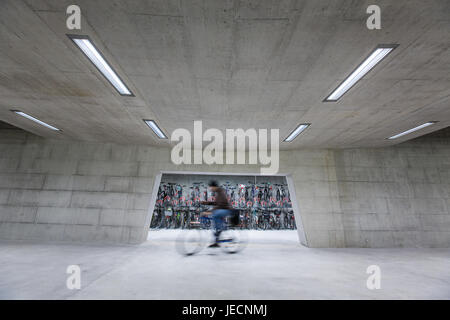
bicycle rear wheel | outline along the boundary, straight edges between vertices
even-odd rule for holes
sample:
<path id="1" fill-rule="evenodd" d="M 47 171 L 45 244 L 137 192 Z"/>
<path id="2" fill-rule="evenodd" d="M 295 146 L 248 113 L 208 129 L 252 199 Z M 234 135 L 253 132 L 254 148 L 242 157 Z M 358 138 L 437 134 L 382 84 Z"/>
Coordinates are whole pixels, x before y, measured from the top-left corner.
<path id="1" fill-rule="evenodd" d="M 185 230 L 187 229 L 181 231 L 177 239 L 176 246 L 177 250 L 180 254 L 190 256 L 188 255 L 193 255 L 198 253 L 206 246 L 207 242 L 207 238 L 204 230 Z"/>
<path id="2" fill-rule="evenodd" d="M 237 253 L 241 251 L 245 248 L 247 242 L 247 238 L 246 233 L 240 230 L 233 229 L 229 229 L 222 232 L 219 239 L 219 244 L 223 251 L 230 254 Z"/>

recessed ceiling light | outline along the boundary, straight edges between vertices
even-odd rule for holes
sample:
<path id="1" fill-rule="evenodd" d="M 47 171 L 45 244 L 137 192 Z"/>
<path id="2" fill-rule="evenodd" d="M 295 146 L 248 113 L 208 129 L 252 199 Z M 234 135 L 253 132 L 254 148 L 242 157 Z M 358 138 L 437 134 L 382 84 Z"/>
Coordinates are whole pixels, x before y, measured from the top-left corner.
<path id="1" fill-rule="evenodd" d="M 146 119 L 142 120 L 147 124 L 160 139 L 167 139 L 167 137 L 163 132 L 158 126 L 154 120 L 144 120 Z"/>
<path id="2" fill-rule="evenodd" d="M 350 74 L 324 101 L 327 102 L 336 102 L 351 88 L 372 69 L 392 51 L 399 45 L 396 44 L 389 45 L 381 45 L 377 46 L 373 52 Z"/>
<path id="3" fill-rule="evenodd" d="M 17 110 L 10 110 L 15 113 L 17 113 L 16 114 L 26 118 L 37 123 L 50 129 L 55 131 L 59 131 L 61 130 L 48 124 L 27 114 L 21 111 Z"/>
<path id="4" fill-rule="evenodd" d="M 419 130 L 425 128 L 434 124 L 438 122 L 436 121 L 432 121 L 428 122 L 416 127 L 403 132 L 396 135 L 392 136 L 388 138 L 387 139 L 391 140 L 396 139 L 403 136 Z"/>
<path id="5" fill-rule="evenodd" d="M 99 51 L 92 42 L 88 36 L 74 35 L 67 35 L 74 43 L 86 56 L 112 85 L 118 91 L 120 95 L 127 96 L 134 96 L 133 94 L 124 83 Z"/>
<path id="6" fill-rule="evenodd" d="M 290 142 L 294 140 L 298 135 L 308 128 L 311 124 L 307 123 L 305 124 L 301 124 L 284 140 L 286 142 Z"/>

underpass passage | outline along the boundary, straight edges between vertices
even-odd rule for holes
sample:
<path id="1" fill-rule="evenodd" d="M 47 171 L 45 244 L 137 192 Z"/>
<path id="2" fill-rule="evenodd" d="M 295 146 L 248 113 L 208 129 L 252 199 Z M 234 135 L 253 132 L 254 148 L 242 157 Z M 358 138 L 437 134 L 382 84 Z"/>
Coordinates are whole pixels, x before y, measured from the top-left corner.
<path id="1" fill-rule="evenodd" d="M 238 228 L 253 230 L 296 230 L 296 224 L 292 204 L 286 178 L 282 176 L 275 176 L 199 175 L 163 174 L 159 188 L 150 227 L 152 229 L 190 229 L 194 224 L 198 223 L 201 212 L 209 210 L 211 206 L 202 205 L 202 201 L 214 201 L 215 196 L 208 188 L 208 182 L 215 179 L 225 191 L 229 202 L 233 208 L 239 210 L 239 223 Z"/>

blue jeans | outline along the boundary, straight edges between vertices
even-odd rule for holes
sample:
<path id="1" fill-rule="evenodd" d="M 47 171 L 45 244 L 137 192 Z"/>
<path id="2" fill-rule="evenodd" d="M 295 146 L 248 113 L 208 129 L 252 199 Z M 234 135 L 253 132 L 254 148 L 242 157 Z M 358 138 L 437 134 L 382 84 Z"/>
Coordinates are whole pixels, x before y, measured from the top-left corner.
<path id="1" fill-rule="evenodd" d="M 215 209 L 217 210 L 213 210 L 212 215 L 211 217 L 214 223 L 215 234 L 216 242 L 217 244 L 219 237 L 220 233 L 224 230 L 225 220 L 225 219 L 231 212 L 231 210 L 225 209 Z"/>

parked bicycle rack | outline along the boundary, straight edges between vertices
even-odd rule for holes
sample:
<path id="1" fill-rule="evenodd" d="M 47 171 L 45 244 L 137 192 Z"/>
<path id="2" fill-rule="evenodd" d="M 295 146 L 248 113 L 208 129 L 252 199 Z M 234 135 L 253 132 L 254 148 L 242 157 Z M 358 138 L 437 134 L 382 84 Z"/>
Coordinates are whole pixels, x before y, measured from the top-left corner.
<path id="1" fill-rule="evenodd" d="M 296 229 L 295 220 L 288 188 L 286 184 L 256 183 L 250 181 L 246 183 L 232 183 L 226 182 L 220 185 L 225 190 L 232 207 L 240 211 L 240 228 L 245 229 L 270 230 Z M 191 228 L 193 222 L 197 222 L 201 212 L 208 210 L 209 206 L 200 205 L 202 201 L 214 201 L 214 195 L 208 189 L 207 184 L 200 182 L 194 182 L 190 185 L 167 182 L 162 182 L 158 190 L 157 199 L 150 228 L 158 229 L 162 228 L 173 229 L 180 228 L 184 229 Z"/>

